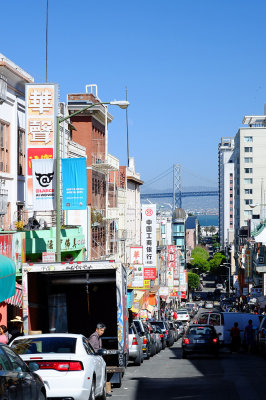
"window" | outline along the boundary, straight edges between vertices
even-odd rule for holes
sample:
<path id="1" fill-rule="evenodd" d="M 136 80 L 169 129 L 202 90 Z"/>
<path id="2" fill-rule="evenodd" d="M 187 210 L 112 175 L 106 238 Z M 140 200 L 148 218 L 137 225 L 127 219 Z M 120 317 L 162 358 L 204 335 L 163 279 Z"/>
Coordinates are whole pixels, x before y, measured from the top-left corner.
<path id="1" fill-rule="evenodd" d="M 27 372 L 27 367 L 25 363 L 15 354 L 13 350 L 11 350 L 7 345 L 4 349 L 5 352 L 9 358 L 10 361 L 12 365 L 12 369 L 18 372 Z"/>
<path id="2" fill-rule="evenodd" d="M 17 144 L 18 142 L 17 159 L 17 165 L 18 175 L 25 175 L 25 134 L 24 130 L 18 129 L 18 139 Z"/>
<path id="3" fill-rule="evenodd" d="M 11 366 L 10 362 L 5 352 L 4 352 L 2 347 L 0 347 L 0 370 L 2 370 L 3 372 L 3 370 L 7 371 L 12 369 Z"/>
<path id="4" fill-rule="evenodd" d="M 253 137 L 251 136 L 245 136 L 244 138 L 244 142 L 253 142 Z"/>
<path id="5" fill-rule="evenodd" d="M 246 205 L 249 205 L 253 203 L 252 199 L 246 199 L 244 200 Z"/>
<path id="6" fill-rule="evenodd" d="M 244 210 L 244 215 L 247 216 L 251 216 L 252 214 L 252 210 Z"/>
<path id="7" fill-rule="evenodd" d="M 245 163 L 252 163 L 253 162 L 253 158 L 251 157 L 245 157 L 244 160 Z"/>
<path id="8" fill-rule="evenodd" d="M 252 184 L 253 183 L 253 179 L 251 178 L 245 178 L 244 180 L 244 184 Z"/>
<path id="9" fill-rule="evenodd" d="M 220 326 L 221 324 L 221 318 L 219 314 L 210 314 L 209 323 L 211 325 L 216 326 Z"/>
<path id="10" fill-rule="evenodd" d="M 244 147 L 244 152 L 247 153 L 252 153 L 253 152 L 253 148 L 251 147 Z"/>
<path id="11" fill-rule="evenodd" d="M 244 172 L 247 173 L 252 173 L 253 171 L 253 169 L 251 168 L 244 168 Z"/>
<path id="12" fill-rule="evenodd" d="M 253 189 L 245 189 L 245 194 L 252 194 L 253 193 Z"/>
<path id="13" fill-rule="evenodd" d="M 1 121 L 0 122 L 0 172 L 10 172 L 9 169 L 9 125 Z"/>

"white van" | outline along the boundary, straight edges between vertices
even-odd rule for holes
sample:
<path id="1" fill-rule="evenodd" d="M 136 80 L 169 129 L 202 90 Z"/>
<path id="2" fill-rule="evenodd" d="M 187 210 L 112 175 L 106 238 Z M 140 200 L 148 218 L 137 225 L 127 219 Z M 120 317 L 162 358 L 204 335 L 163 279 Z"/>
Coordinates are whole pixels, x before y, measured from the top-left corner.
<path id="1" fill-rule="evenodd" d="M 231 343 L 231 338 L 230 333 L 231 329 L 234 325 L 235 322 L 238 322 L 238 328 L 240 329 L 241 341 L 243 342 L 244 331 L 246 326 L 247 326 L 250 319 L 252 320 L 254 329 L 259 329 L 261 316 L 254 314 L 245 313 L 227 312 L 203 312 L 199 315 L 198 322 L 200 324 L 208 324 L 214 326 L 214 327 L 218 335 L 220 332 L 220 342 L 226 345 Z"/>

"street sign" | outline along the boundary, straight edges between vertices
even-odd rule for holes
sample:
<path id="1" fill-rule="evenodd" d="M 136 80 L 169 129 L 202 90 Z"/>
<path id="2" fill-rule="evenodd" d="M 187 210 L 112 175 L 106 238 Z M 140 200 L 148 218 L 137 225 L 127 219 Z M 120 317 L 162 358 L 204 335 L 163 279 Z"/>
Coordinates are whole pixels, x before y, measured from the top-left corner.
<path id="1" fill-rule="evenodd" d="M 52 263 L 56 261 L 56 253 L 54 252 L 42 252 L 42 262 L 45 263 Z"/>

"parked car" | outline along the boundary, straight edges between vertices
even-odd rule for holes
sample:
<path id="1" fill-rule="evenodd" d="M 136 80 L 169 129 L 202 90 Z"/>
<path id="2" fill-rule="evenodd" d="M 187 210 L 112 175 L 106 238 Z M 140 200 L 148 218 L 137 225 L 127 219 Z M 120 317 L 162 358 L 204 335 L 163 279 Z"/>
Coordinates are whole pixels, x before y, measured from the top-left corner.
<path id="1" fill-rule="evenodd" d="M 23 400 L 46 400 L 46 391 L 44 383 L 36 372 L 40 367 L 34 362 L 30 362 L 28 366 L 25 363 L 11 348 L 6 345 L 0 344 L 0 400 L 14 399 Z"/>
<path id="2" fill-rule="evenodd" d="M 136 318 L 133 322 L 135 326 L 142 341 L 142 349 L 145 356 L 147 360 L 150 359 L 150 358 L 152 354 L 152 339 L 148 329 L 143 323 L 142 320 L 138 320 Z"/>
<path id="3" fill-rule="evenodd" d="M 174 322 L 177 330 L 178 338 L 180 338 L 184 333 L 184 326 L 182 322 L 180 321 L 176 321 Z"/>
<path id="4" fill-rule="evenodd" d="M 129 337 L 128 335 L 129 343 L 129 360 L 133 361 L 135 365 L 140 366 L 143 361 L 144 357 L 144 356 L 142 348 L 142 341 L 137 331 L 137 330 L 133 323 L 129 328 Z"/>
<path id="5" fill-rule="evenodd" d="M 152 356 L 160 352 L 162 348 L 161 345 L 161 340 L 160 336 L 156 331 L 152 325 L 151 325 L 149 321 L 144 322 L 144 325 L 147 326 L 147 327 L 152 338 Z"/>
<path id="6" fill-rule="evenodd" d="M 166 338 L 161 329 L 159 325 L 153 325 L 153 326 L 156 331 L 156 333 L 160 335 L 161 342 L 162 348 L 163 351 L 165 349 L 167 344 L 166 343 Z"/>
<path id="7" fill-rule="evenodd" d="M 158 325 L 161 329 L 164 335 L 165 335 L 166 344 L 169 348 L 170 347 L 174 344 L 174 337 L 173 333 L 170 329 L 170 327 L 168 323 L 168 321 L 151 321 L 151 324 L 154 325 Z"/>
<path id="8" fill-rule="evenodd" d="M 174 341 L 177 341 L 178 339 L 178 334 L 176 326 L 173 321 L 168 321 L 168 323 L 170 327 L 170 329 L 173 333 L 174 337 Z"/>
<path id="9" fill-rule="evenodd" d="M 102 348 L 96 353 L 83 335 L 58 333 L 59 334 L 43 334 L 18 337 L 12 341 L 10 345 L 13 350 L 20 355 L 25 362 L 29 363 L 33 360 L 38 364 L 39 368 L 36 372 L 44 380 L 48 398 L 72 398 L 76 400 L 86 400 L 98 396 L 104 399 L 106 396 L 106 364 L 102 356 L 105 352 Z M 29 395 L 28 399 L 32 399 Z"/>
<path id="10" fill-rule="evenodd" d="M 182 358 L 187 358 L 188 355 L 200 353 L 207 354 L 212 354 L 217 357 L 219 354 L 219 337 L 215 330 L 213 326 L 209 325 L 202 325 L 196 324 L 190 326 L 187 331 L 183 338 L 182 345 Z"/>
<path id="11" fill-rule="evenodd" d="M 197 304 L 193 302 L 188 302 L 190 303 L 186 303 L 186 308 L 190 313 L 191 311 L 191 315 L 193 316 L 197 313 L 198 309 Z"/>
<path id="12" fill-rule="evenodd" d="M 188 321 L 188 322 L 190 321 L 190 317 L 188 312 L 187 310 L 183 311 L 182 310 L 178 310 L 177 315 L 177 321 L 184 321 L 184 322 Z"/>

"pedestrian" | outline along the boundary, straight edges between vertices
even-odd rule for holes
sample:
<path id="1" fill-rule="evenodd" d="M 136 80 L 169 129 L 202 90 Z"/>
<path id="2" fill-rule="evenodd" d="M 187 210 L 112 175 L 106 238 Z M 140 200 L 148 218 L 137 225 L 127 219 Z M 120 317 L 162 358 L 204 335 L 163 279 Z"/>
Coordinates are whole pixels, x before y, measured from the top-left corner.
<path id="1" fill-rule="evenodd" d="M 173 315 L 173 320 L 177 320 L 177 314 L 176 310 L 174 310 Z"/>
<path id="2" fill-rule="evenodd" d="M 24 334 L 23 331 L 23 322 L 21 317 L 20 316 L 16 316 L 13 320 L 9 321 L 13 324 L 13 326 L 10 331 L 10 336 L 9 343 L 13 341 L 16 337 L 25 335 Z"/>
<path id="3" fill-rule="evenodd" d="M 96 331 L 90 336 L 88 340 L 90 344 L 96 352 L 100 349 L 102 348 L 102 341 L 100 337 L 103 335 L 106 329 L 106 326 L 102 323 L 98 323 L 96 327 Z"/>
<path id="4" fill-rule="evenodd" d="M 7 338 L 6 334 L 5 333 L 7 329 L 8 328 L 4 325 L 0 325 L 0 343 L 7 344 L 8 339 Z"/>
<path id="5" fill-rule="evenodd" d="M 248 325 L 245 327 L 244 334 L 244 340 L 246 344 L 248 349 L 248 353 L 249 353 L 253 350 L 255 341 L 255 334 L 253 328 L 252 320 L 251 319 L 248 321 Z"/>
<path id="6" fill-rule="evenodd" d="M 233 326 L 230 332 L 230 335 L 232 339 L 231 344 L 231 353 L 234 352 L 239 352 L 241 343 L 240 331 L 238 327 L 238 322 L 234 322 L 234 328 Z"/>

